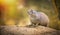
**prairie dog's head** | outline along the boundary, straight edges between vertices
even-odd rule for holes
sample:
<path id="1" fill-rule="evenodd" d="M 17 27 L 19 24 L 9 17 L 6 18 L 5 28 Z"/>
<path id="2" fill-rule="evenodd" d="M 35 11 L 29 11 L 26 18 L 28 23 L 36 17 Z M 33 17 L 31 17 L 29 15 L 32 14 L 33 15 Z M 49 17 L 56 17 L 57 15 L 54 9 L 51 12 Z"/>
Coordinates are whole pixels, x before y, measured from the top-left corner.
<path id="1" fill-rule="evenodd" d="M 30 15 L 32 17 L 36 17 L 36 11 L 31 9 L 29 9 L 27 13 L 29 14 L 27 15 Z"/>
<path id="2" fill-rule="evenodd" d="M 32 15 L 33 14 L 33 10 L 31 9 L 29 9 L 28 12 L 29 15 Z"/>

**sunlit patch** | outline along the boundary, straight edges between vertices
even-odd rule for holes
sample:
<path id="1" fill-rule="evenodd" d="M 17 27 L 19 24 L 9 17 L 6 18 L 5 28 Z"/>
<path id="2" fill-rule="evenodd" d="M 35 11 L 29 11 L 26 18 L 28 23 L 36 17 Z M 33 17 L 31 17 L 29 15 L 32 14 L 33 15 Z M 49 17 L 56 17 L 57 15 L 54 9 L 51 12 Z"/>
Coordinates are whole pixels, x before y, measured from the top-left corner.
<path id="1" fill-rule="evenodd" d="M 8 20 L 4 23 L 8 26 L 15 26 L 15 21 L 11 19 Z"/>
<path id="2" fill-rule="evenodd" d="M 15 0 L 4 0 L 5 2 L 5 3 L 9 4 L 14 3 Z"/>
<path id="3" fill-rule="evenodd" d="M 25 6 L 22 5 L 19 5 L 18 4 L 17 9 L 21 9 Z"/>
<path id="4" fill-rule="evenodd" d="M 26 26 L 31 24 L 30 20 L 28 19 L 24 19 L 20 20 L 18 25 L 16 26 Z"/>

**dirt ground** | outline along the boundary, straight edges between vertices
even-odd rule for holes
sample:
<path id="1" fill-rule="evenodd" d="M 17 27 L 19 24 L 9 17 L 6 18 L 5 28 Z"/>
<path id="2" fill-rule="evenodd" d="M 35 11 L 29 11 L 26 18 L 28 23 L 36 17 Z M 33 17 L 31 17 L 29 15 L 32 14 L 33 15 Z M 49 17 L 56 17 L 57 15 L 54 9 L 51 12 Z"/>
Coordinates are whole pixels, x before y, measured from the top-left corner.
<path id="1" fill-rule="evenodd" d="M 36 27 L 23 27 L 11 26 L 0 26 L 0 35 L 60 35 L 59 33 L 60 31 L 50 28 L 42 26 Z"/>

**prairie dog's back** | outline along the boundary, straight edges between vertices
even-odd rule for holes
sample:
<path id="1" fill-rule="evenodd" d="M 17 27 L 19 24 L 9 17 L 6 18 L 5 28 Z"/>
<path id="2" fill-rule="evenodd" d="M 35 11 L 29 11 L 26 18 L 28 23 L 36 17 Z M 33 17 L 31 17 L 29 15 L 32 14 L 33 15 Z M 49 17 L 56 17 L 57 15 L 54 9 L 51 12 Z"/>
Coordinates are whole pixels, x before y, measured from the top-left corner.
<path id="1" fill-rule="evenodd" d="M 49 23 L 49 19 L 47 15 L 45 13 L 41 12 L 39 12 L 40 18 L 41 23 Z"/>

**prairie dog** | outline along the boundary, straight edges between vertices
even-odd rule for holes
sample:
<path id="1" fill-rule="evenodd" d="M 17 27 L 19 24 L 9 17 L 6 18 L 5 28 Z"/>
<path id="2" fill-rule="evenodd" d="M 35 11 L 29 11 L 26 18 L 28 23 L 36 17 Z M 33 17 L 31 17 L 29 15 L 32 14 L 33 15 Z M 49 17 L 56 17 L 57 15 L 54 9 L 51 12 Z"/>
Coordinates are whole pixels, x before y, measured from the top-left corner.
<path id="1" fill-rule="evenodd" d="M 32 23 L 33 24 L 37 25 L 48 26 L 49 22 L 49 18 L 48 17 L 45 13 L 41 12 L 38 12 L 34 10 L 30 9 L 28 12 L 28 14 Z"/>

